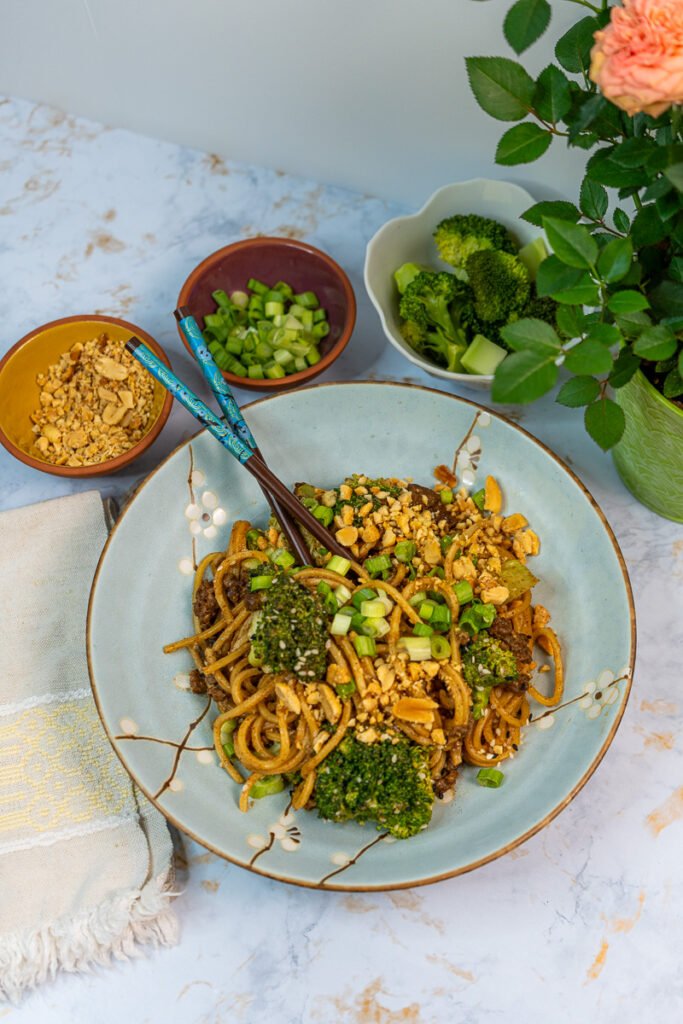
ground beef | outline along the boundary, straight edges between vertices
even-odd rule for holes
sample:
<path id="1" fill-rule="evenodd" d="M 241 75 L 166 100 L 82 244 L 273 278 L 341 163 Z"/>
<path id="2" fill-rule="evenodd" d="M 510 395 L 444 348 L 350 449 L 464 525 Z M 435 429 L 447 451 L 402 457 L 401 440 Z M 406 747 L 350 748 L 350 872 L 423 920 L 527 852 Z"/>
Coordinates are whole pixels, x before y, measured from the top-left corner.
<path id="1" fill-rule="evenodd" d="M 435 794 L 439 799 L 442 799 L 446 792 L 454 788 L 457 778 L 457 769 L 452 768 L 438 779 L 433 786 Z"/>
<path id="2" fill-rule="evenodd" d="M 517 661 L 519 674 L 515 684 L 520 688 L 526 690 L 530 677 L 528 671 L 523 671 L 523 666 L 528 665 L 532 658 L 531 647 L 531 638 L 526 634 L 519 633 L 514 630 L 511 620 L 498 615 L 489 629 L 489 634 L 499 640 L 501 644 L 513 653 Z"/>
<path id="3" fill-rule="evenodd" d="M 447 529 L 456 530 L 458 525 L 457 518 L 454 511 L 451 511 L 441 500 L 438 493 L 432 489 L 416 484 L 408 484 L 408 490 L 417 497 L 423 506 L 429 510 L 433 518 L 435 524 L 445 520 Z"/>
<path id="4" fill-rule="evenodd" d="M 190 672 L 190 688 L 193 693 L 198 694 L 205 694 L 217 702 L 225 700 L 227 694 L 220 686 L 211 675 L 205 676 L 199 669 L 195 669 Z"/>
<path id="5" fill-rule="evenodd" d="M 193 669 L 190 673 L 189 680 L 190 678 L 190 686 L 191 692 L 198 694 L 202 694 L 206 693 L 206 679 L 198 669 Z"/>
<path id="6" fill-rule="evenodd" d="M 213 582 L 209 580 L 203 580 L 197 590 L 194 600 L 193 608 L 199 624 L 200 630 L 208 628 L 214 621 L 219 611 L 219 606 L 215 596 Z"/>
<path id="7" fill-rule="evenodd" d="M 262 600 L 262 595 L 258 592 L 252 592 L 249 588 L 249 581 L 248 577 L 241 574 L 240 569 L 236 567 L 226 574 L 224 580 L 224 591 L 229 602 L 234 606 L 244 599 L 246 607 L 250 610 L 256 610 L 261 606 Z"/>

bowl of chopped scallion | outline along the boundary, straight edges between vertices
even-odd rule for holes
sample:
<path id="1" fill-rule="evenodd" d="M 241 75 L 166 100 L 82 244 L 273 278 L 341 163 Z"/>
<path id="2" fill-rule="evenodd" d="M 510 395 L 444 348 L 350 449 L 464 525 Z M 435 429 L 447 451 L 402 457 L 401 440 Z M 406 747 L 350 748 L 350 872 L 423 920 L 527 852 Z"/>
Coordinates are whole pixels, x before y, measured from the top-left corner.
<path id="1" fill-rule="evenodd" d="M 177 305 L 188 307 L 202 330 L 207 345 L 227 381 L 241 387 L 268 391 L 289 389 L 306 383 L 329 367 L 345 348 L 354 328 L 356 312 L 355 296 L 347 275 L 331 257 L 306 243 L 286 238 L 263 236 L 237 242 L 212 253 L 194 269 L 182 286 Z"/>

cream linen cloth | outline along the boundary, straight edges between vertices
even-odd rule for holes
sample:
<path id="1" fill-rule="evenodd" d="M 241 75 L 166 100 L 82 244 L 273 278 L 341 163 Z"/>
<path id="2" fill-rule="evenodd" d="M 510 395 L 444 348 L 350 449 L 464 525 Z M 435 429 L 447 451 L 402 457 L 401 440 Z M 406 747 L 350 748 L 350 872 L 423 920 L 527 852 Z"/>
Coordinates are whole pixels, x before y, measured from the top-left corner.
<path id="1" fill-rule="evenodd" d="M 177 920 L 169 905 L 172 881 L 172 844 L 165 820 L 134 786 L 115 755 L 104 732 L 90 690 L 85 651 L 86 613 L 91 582 L 107 533 L 101 497 L 94 491 L 0 514 L 0 998 L 16 1000 L 23 990 L 55 975 L 58 970 L 75 971 L 140 954 L 140 943 L 172 945 L 177 939 Z"/>

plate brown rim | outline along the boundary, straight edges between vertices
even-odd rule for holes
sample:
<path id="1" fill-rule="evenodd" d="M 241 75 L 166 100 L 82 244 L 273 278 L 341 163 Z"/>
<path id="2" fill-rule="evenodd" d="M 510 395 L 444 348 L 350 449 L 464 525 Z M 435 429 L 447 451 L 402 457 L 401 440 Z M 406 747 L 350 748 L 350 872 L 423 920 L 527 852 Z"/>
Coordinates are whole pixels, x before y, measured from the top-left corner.
<path id="1" fill-rule="evenodd" d="M 608 735 L 586 771 L 567 796 L 542 819 L 520 836 L 475 862 L 435 876 L 395 884 L 362 886 L 356 885 L 324 884 L 291 878 L 242 862 L 203 840 L 181 824 L 140 783 L 126 763 L 109 730 L 99 702 L 91 656 L 91 633 L 93 601 L 101 568 L 110 544 L 124 516 L 139 493 L 174 454 L 195 439 L 203 429 L 179 443 L 130 495 L 109 535 L 97 564 L 89 596 L 86 625 L 86 652 L 90 681 L 96 706 L 105 731 L 115 752 L 130 777 L 150 801 L 173 826 L 211 852 L 237 866 L 271 879 L 304 888 L 340 892 L 369 892 L 392 891 L 431 884 L 468 873 L 500 858 L 525 842 L 543 829 L 561 813 L 583 788 L 595 772 L 610 747 L 624 714 L 630 696 L 635 665 L 637 633 L 634 600 L 628 569 L 616 537 L 606 517 L 592 494 L 570 467 L 545 444 L 528 431 L 503 415 L 473 401 L 426 386 L 388 380 L 384 381 L 344 381 L 315 384 L 292 391 L 289 395 L 325 387 L 356 386 L 387 386 L 424 391 L 446 397 L 496 417 L 531 440 L 556 462 L 580 488 L 600 518 L 614 549 L 622 574 L 628 599 L 631 636 L 628 674 L 624 697 Z M 242 407 L 247 409 L 281 395 L 266 395 Z"/>

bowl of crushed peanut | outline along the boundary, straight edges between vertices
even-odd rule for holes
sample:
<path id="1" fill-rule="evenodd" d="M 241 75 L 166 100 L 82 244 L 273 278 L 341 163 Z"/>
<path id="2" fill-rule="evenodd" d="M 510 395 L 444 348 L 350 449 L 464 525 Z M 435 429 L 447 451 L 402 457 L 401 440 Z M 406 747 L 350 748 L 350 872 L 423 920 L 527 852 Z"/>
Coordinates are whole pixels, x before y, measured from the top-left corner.
<path id="1" fill-rule="evenodd" d="M 17 342 L 0 362 L 0 443 L 18 459 L 31 467 L 56 475 L 82 477 L 110 474 L 129 464 L 155 441 L 170 414 L 172 398 L 125 349 L 125 342 L 135 334 L 170 367 L 167 356 L 155 340 L 137 326 L 117 318 L 85 315 L 62 318 L 34 329 Z"/>

